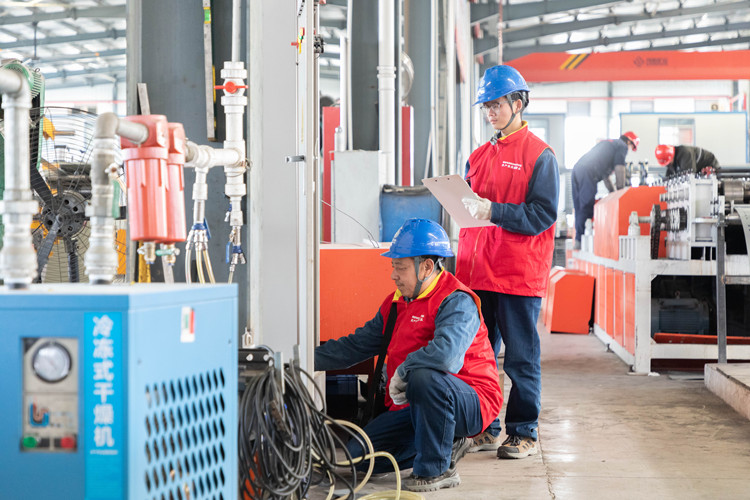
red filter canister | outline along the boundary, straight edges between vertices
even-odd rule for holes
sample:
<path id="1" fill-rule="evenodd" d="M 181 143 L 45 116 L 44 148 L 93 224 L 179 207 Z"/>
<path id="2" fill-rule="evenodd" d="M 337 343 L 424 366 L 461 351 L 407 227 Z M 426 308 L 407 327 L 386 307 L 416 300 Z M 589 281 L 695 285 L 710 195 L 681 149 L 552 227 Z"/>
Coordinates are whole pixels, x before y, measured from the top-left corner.
<path id="1" fill-rule="evenodd" d="M 167 166 L 168 177 L 166 202 L 167 206 L 167 237 L 162 243 L 174 243 L 186 240 L 186 220 L 184 190 L 184 169 L 186 146 L 186 138 L 183 125 L 179 123 L 168 123 L 169 144 Z"/>
<path id="2" fill-rule="evenodd" d="M 148 241 L 161 242 L 166 240 L 168 235 L 167 224 L 167 194 L 166 185 L 168 177 L 167 169 L 168 149 L 168 130 L 166 117 L 162 115 L 134 115 L 123 119 L 145 125 L 149 128 L 149 137 L 144 143 L 137 145 L 124 138 L 121 139 L 128 186 L 128 214 L 130 237 L 133 241 Z"/>

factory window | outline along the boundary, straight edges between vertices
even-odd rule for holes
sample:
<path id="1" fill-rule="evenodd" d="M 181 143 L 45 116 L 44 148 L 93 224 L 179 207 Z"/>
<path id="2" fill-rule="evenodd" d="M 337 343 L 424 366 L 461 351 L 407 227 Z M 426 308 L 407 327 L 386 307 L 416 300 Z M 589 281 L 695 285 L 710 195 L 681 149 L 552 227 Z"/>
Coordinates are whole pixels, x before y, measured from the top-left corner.
<path id="1" fill-rule="evenodd" d="M 695 129 L 695 120 L 691 118 L 660 118 L 658 134 L 659 138 L 659 144 L 663 144 L 680 145 L 678 144 L 694 145 Z"/>
<path id="2" fill-rule="evenodd" d="M 533 133 L 543 141 L 545 142 L 549 142 L 549 120 L 545 118 L 534 118 L 528 117 L 528 127 L 529 131 Z"/>

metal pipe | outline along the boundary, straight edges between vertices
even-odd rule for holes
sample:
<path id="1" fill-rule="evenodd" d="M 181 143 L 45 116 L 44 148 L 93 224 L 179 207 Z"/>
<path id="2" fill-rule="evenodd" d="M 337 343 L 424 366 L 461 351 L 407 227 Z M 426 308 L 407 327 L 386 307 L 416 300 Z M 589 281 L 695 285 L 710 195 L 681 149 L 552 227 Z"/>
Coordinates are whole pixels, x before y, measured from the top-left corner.
<path id="1" fill-rule="evenodd" d="M 431 2 L 430 19 L 430 126 L 430 130 L 428 147 L 430 151 L 432 170 L 432 176 L 441 175 L 438 159 L 437 114 L 438 84 L 438 20 L 437 16 L 438 2 Z M 429 174 L 426 167 L 424 174 L 425 179 Z"/>
<path id="2" fill-rule="evenodd" d="M 456 2 L 449 0 L 446 4 L 447 15 L 444 39 L 445 39 L 446 61 L 447 68 L 446 75 L 446 111 L 447 117 L 446 121 L 447 129 L 447 156 L 446 169 L 448 174 L 457 174 L 456 155 L 456 73 L 456 61 L 457 59 L 455 37 L 456 29 Z"/>
<path id="3" fill-rule="evenodd" d="M 727 363 L 727 357 L 726 349 L 727 345 L 726 316 L 726 294 L 725 255 L 725 223 L 723 214 L 719 214 L 719 219 L 717 223 L 716 272 L 716 303 L 717 325 L 717 346 L 718 352 L 717 359 L 718 363 Z"/>
<path id="4" fill-rule="evenodd" d="M 143 124 L 122 120 L 113 113 L 104 113 L 97 118 L 95 125 L 90 175 L 92 187 L 92 194 L 87 211 L 90 220 L 91 232 L 89 239 L 89 248 L 85 256 L 85 263 L 91 284 L 110 284 L 116 272 L 118 263 L 115 247 L 114 220 L 111 211 L 114 192 L 109 178 L 117 175 L 118 167 L 115 161 L 115 155 L 118 145 L 117 136 L 124 137 L 138 144 L 144 142 L 148 137 L 148 128 Z"/>
<path id="5" fill-rule="evenodd" d="M 0 211 L 3 215 L 4 233 L 3 247 L 0 251 L 0 274 L 9 288 L 28 288 L 37 274 L 36 257 L 33 251 L 31 227 L 33 216 L 37 213 L 38 205 L 32 196 L 29 168 L 30 160 L 29 137 L 29 111 L 31 107 L 31 93 L 28 82 L 20 73 L 6 69 L 0 69 L 0 92 L 3 96 L 2 104 L 5 122 L 5 180 L 4 199 L 0 203 Z"/>
<path id="6" fill-rule="evenodd" d="M 240 60 L 240 33 L 241 35 L 240 26 L 240 0 L 233 0 L 232 9 L 232 27 L 231 58 L 232 63 Z"/>
<path id="7" fill-rule="evenodd" d="M 340 96 L 339 111 L 339 126 L 335 132 L 335 136 L 334 147 L 335 151 L 344 151 L 348 149 L 348 112 L 349 102 L 347 88 L 349 78 L 348 73 L 349 69 L 348 58 L 348 37 L 345 35 L 340 38 L 340 50 L 339 57 L 340 65 L 339 92 Z"/>
<path id="8" fill-rule="evenodd" d="M 393 0 L 379 0 L 378 9 L 378 74 L 379 124 L 379 148 L 384 156 L 386 169 L 386 183 L 395 184 L 396 155 L 396 139 L 395 134 L 396 126 L 396 90 L 395 85 L 396 81 L 394 57 L 395 35 L 395 5 Z"/>
<path id="9" fill-rule="evenodd" d="M 346 140 L 347 148 L 353 148 L 353 137 L 351 95 L 352 97 L 351 74 L 351 64 L 347 64 L 347 69 L 346 73 L 340 73 L 346 80 L 347 111 L 346 122 L 347 127 L 346 136 Z M 347 23 L 346 27 L 347 49 L 346 57 L 347 63 L 351 63 L 351 51 L 352 29 L 353 7 L 353 0 L 347 0 Z"/>

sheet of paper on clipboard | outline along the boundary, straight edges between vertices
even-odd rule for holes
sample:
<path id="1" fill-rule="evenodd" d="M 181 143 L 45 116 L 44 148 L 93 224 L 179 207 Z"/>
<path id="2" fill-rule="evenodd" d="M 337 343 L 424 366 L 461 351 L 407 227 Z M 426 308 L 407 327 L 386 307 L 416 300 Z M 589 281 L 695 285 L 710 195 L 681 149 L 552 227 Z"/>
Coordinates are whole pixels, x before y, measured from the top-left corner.
<path id="1" fill-rule="evenodd" d="M 473 217 L 465 207 L 461 200 L 462 198 L 474 196 L 473 192 L 470 187 L 462 177 L 456 174 L 452 175 L 429 178 L 422 179 L 423 184 L 428 188 L 457 224 L 462 228 L 488 226 L 494 226 L 494 224 L 488 220 L 479 220 Z"/>

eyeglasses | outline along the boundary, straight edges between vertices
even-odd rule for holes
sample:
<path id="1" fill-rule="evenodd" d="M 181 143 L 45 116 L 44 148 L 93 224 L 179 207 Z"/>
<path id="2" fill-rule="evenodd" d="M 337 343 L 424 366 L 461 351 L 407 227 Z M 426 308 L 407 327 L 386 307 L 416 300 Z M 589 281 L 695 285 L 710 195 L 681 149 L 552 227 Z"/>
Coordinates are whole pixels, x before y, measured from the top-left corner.
<path id="1" fill-rule="evenodd" d="M 486 113 L 488 113 L 491 111 L 495 113 L 498 113 L 502 105 L 510 102 L 506 99 L 502 99 L 494 102 L 485 103 L 480 106 L 480 109 Z"/>

